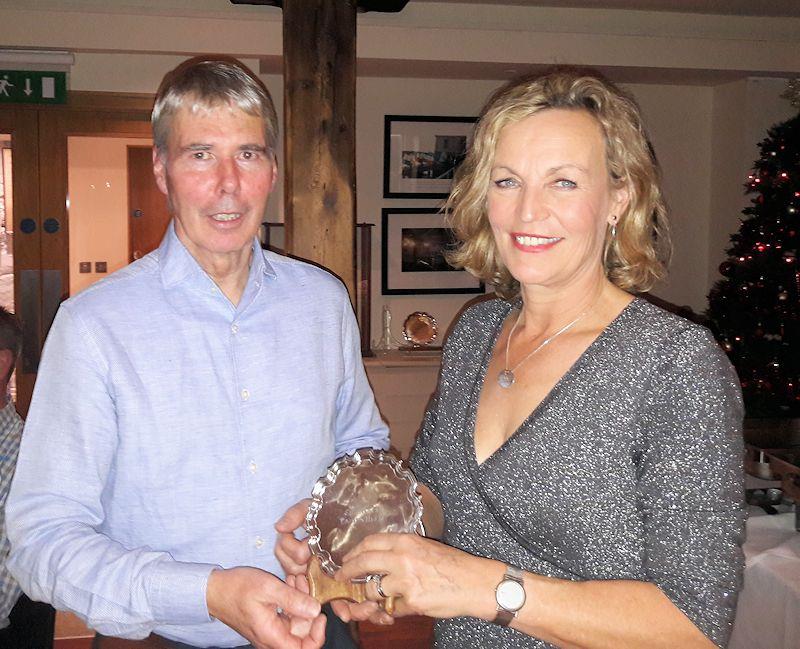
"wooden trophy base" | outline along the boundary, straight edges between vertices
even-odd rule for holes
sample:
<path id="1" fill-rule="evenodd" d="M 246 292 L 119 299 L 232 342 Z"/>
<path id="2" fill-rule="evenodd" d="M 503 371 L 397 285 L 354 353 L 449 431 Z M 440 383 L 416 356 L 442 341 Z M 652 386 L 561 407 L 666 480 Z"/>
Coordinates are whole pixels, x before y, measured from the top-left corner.
<path id="1" fill-rule="evenodd" d="M 367 601 L 366 592 L 366 583 L 360 582 L 341 582 L 326 574 L 323 570 L 319 560 L 316 556 L 312 556 L 307 571 L 307 578 L 311 596 L 315 598 L 321 605 L 334 600 L 342 599 L 357 603 Z M 382 602 L 382 607 L 390 616 L 394 610 L 394 597 L 389 597 Z"/>

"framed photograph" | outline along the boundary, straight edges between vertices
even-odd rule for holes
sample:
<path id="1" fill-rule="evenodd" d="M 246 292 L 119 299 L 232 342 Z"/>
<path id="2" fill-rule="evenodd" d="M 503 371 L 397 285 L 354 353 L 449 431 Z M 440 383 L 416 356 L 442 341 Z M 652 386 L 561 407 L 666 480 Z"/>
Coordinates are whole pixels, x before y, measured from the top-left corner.
<path id="1" fill-rule="evenodd" d="M 436 208 L 383 208 L 382 213 L 382 294 L 387 295 L 414 294 L 485 293 L 484 284 L 465 271 L 455 269 L 447 263 L 443 253 L 455 244 L 452 230 L 446 226 L 443 215 Z"/>
<path id="2" fill-rule="evenodd" d="M 450 117 L 385 115 L 384 120 L 384 198 L 446 198 L 450 190 L 455 170 L 462 161 L 471 142 L 475 117 Z"/>

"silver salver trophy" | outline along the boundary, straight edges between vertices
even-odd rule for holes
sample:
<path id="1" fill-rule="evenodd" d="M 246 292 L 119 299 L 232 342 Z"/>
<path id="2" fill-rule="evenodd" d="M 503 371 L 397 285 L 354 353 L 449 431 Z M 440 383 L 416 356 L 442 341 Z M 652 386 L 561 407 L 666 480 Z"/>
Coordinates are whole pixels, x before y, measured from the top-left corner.
<path id="1" fill-rule="evenodd" d="M 421 498 L 417 492 L 417 482 L 411 471 L 403 467 L 394 456 L 384 451 L 367 449 L 357 451 L 334 462 L 314 486 L 306 522 L 312 556 L 307 573 L 311 595 L 322 604 L 339 598 L 357 602 L 365 601 L 366 577 L 348 583 L 336 581 L 332 576 L 340 568 L 344 556 L 362 540 L 371 534 L 383 532 L 414 533 L 424 535 Z M 391 597 L 383 601 L 383 607 L 389 615 L 393 612 L 394 603 Z"/>

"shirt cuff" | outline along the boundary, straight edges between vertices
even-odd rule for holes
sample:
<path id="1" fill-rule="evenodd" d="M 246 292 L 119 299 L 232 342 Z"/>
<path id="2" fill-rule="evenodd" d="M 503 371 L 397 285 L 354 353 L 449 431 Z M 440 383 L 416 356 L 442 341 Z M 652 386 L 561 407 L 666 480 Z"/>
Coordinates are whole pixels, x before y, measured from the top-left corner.
<path id="1" fill-rule="evenodd" d="M 211 621 L 206 602 L 206 589 L 209 576 L 212 571 L 221 567 L 217 565 L 171 561 L 165 561 L 153 566 L 153 573 L 148 580 L 148 598 L 156 624 L 185 625 L 202 623 Z"/>

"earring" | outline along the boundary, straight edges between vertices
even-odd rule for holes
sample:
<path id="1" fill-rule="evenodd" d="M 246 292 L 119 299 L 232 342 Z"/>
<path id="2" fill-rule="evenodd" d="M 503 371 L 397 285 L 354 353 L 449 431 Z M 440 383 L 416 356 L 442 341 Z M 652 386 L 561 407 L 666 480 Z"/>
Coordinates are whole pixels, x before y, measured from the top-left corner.
<path id="1" fill-rule="evenodd" d="M 612 220 L 611 229 L 611 239 L 615 239 L 617 235 L 617 230 L 616 226 L 617 220 L 618 220 L 616 216 L 612 216 L 613 222 Z"/>

